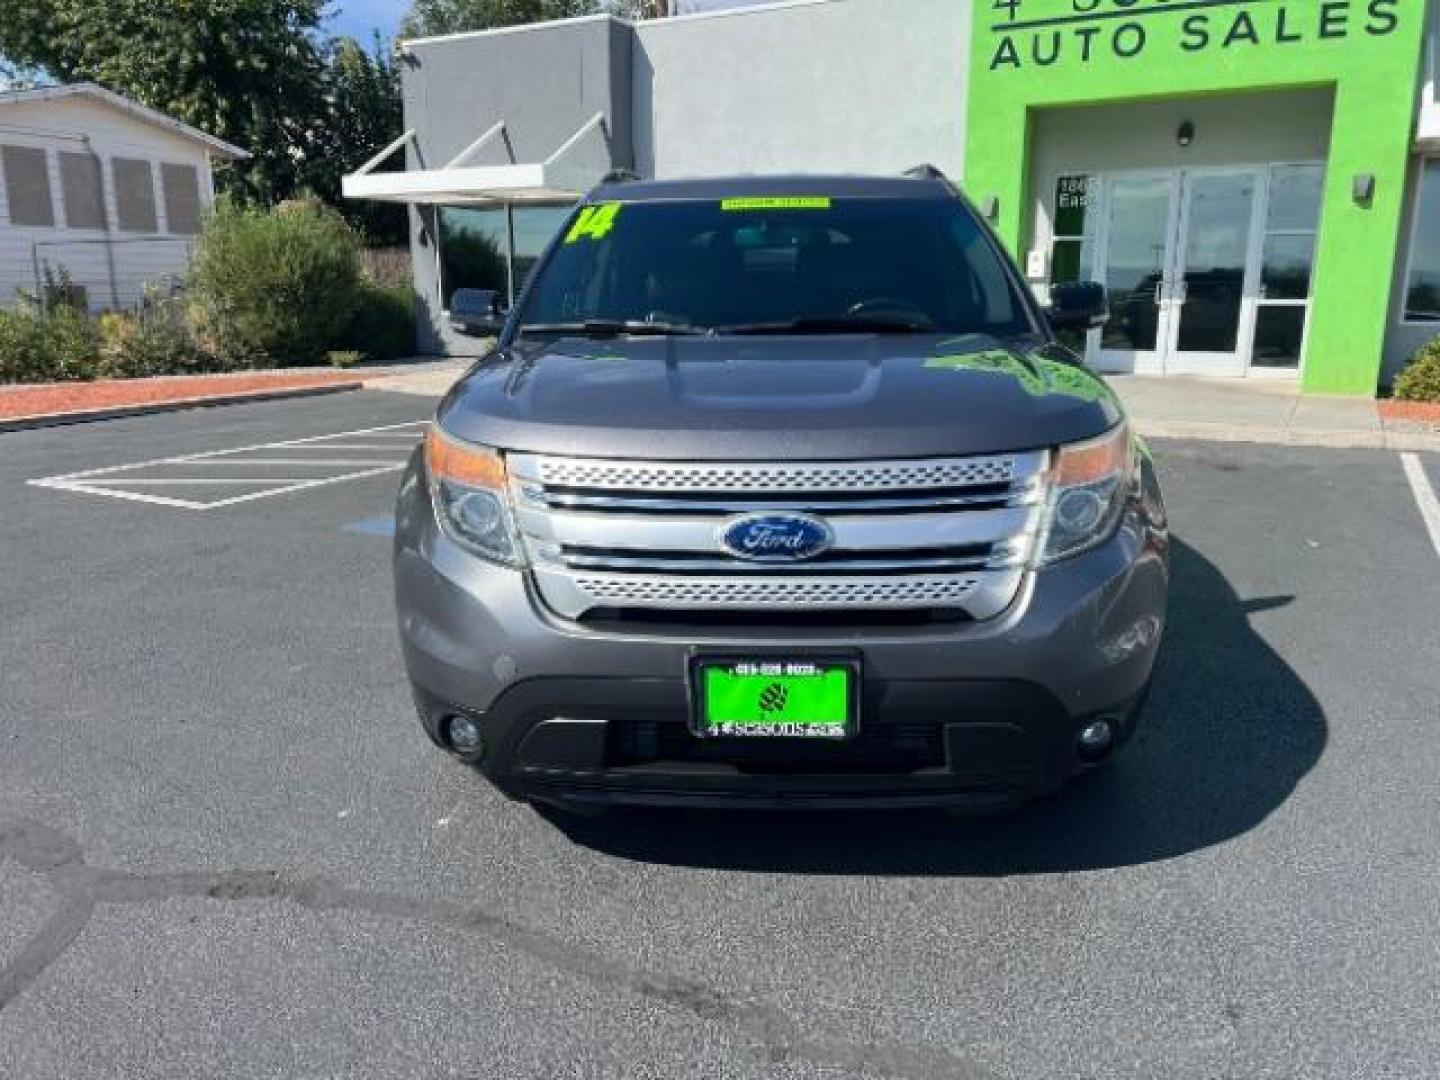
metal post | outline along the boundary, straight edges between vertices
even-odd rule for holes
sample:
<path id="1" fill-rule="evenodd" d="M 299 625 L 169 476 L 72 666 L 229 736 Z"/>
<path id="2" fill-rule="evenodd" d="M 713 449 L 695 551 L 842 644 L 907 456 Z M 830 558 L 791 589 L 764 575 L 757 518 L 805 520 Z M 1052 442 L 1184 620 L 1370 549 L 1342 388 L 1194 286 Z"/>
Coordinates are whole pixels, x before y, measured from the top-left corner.
<path id="1" fill-rule="evenodd" d="M 506 248 L 507 292 L 509 306 L 513 306 L 516 300 L 515 289 L 515 268 L 514 264 L 515 254 L 514 204 L 507 201 L 505 205 L 506 235 Z"/>

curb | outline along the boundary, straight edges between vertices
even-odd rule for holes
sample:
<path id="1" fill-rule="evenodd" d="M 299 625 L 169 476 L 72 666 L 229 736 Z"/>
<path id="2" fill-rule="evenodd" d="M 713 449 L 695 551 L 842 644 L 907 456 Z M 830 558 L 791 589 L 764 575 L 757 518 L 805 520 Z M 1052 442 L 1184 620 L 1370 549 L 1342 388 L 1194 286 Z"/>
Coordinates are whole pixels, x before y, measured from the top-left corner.
<path id="1" fill-rule="evenodd" d="M 1232 425 L 1185 421 L 1150 421 L 1135 419 L 1136 430 L 1146 438 L 1179 439 L 1215 442 L 1265 444 L 1282 446 L 1432 452 L 1440 452 L 1440 434 L 1400 431 L 1279 429 L 1255 425 Z"/>
<path id="2" fill-rule="evenodd" d="M 365 389 L 364 380 L 314 386 L 266 389 L 125 405 L 118 405 L 56 413 L 35 414 L 0 419 L 0 433 L 83 423 L 198 408 L 316 396 Z"/>

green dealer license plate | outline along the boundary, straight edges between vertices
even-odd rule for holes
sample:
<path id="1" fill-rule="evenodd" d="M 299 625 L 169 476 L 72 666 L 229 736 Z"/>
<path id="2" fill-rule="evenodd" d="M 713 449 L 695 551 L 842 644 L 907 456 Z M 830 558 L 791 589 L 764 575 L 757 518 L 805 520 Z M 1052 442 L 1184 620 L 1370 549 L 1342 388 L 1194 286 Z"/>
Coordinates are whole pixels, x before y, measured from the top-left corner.
<path id="1" fill-rule="evenodd" d="M 693 666 L 697 735 L 720 738 L 808 738 L 838 740 L 850 737 L 856 731 L 859 672 L 855 661 L 762 660 L 698 661 Z"/>

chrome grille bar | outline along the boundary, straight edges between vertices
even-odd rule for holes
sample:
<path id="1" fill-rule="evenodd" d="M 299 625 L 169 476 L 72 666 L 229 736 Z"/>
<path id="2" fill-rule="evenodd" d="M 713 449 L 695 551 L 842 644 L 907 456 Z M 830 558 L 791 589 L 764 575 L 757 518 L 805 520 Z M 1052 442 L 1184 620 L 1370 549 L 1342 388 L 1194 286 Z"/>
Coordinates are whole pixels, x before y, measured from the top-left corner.
<path id="1" fill-rule="evenodd" d="M 1040 526 L 1049 455 L 1042 451 L 973 458 L 857 462 L 703 463 L 597 460 L 518 454 L 508 456 L 517 523 L 531 557 L 537 589 L 547 605 L 563 616 L 577 618 L 594 609 L 678 611 L 885 610 L 960 610 L 974 618 L 992 618 L 1014 599 Z M 747 513 L 822 513 L 834 537 L 830 549 L 812 561 L 763 565 L 737 556 L 725 547 L 722 536 L 730 522 Z"/>
<path id="2" fill-rule="evenodd" d="M 622 461 L 513 455 L 509 460 L 511 475 L 549 487 L 657 494 L 681 492 L 711 493 L 801 493 L 867 491 L 899 492 L 1006 484 L 1042 472 L 1046 460 L 1044 452 L 1025 453 L 973 458 L 798 463 L 781 465 L 757 463 L 701 463 Z"/>

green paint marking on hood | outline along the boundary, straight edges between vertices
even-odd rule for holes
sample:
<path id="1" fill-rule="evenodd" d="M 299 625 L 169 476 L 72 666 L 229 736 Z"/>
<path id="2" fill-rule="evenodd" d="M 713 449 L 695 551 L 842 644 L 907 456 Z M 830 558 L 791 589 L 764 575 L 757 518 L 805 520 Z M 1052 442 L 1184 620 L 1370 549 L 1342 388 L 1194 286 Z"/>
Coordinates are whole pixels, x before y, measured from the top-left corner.
<path id="1" fill-rule="evenodd" d="M 937 356 L 926 360 L 924 366 L 929 369 L 974 372 L 1002 375 L 1012 378 L 1028 393 L 1035 397 L 1058 394 L 1088 402 L 1096 402 L 1106 395 L 1105 386 L 1083 368 L 1035 356 L 1023 359 L 1004 349 L 991 349 L 972 353 L 956 353 Z M 940 347 L 953 346 L 964 338 L 940 343 Z"/>

